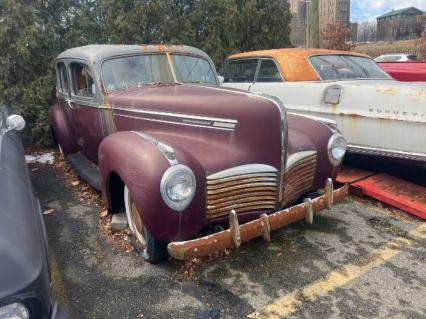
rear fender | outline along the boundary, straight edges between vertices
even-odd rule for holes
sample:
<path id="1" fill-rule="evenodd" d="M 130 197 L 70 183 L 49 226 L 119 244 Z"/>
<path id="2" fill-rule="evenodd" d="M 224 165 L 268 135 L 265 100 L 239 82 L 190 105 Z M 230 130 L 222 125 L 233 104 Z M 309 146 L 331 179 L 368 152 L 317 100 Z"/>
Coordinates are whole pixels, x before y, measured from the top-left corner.
<path id="1" fill-rule="evenodd" d="M 78 151 L 78 150 L 73 141 L 73 136 L 69 127 L 65 116 L 57 103 L 50 108 L 48 113 L 49 115 L 49 119 L 51 123 L 55 137 L 57 141 L 60 145 L 64 155 L 72 154 Z"/>
<path id="2" fill-rule="evenodd" d="M 196 193 L 190 205 L 182 212 L 175 211 L 168 207 L 163 200 L 160 191 L 160 183 L 163 175 L 171 164 L 157 147 L 136 132 L 128 131 L 112 134 L 103 140 L 99 149 L 99 161 L 102 184 L 102 191 L 109 209 L 111 209 L 111 177 L 113 173 L 117 174 L 128 188 L 131 196 L 139 211 L 144 225 L 156 240 L 167 241 L 187 239 L 203 228 L 205 224 L 204 191 L 204 171 L 199 163 L 186 152 L 175 146 L 169 144 L 165 141 L 161 141 L 174 149 L 178 163 L 191 167 L 196 177 Z"/>

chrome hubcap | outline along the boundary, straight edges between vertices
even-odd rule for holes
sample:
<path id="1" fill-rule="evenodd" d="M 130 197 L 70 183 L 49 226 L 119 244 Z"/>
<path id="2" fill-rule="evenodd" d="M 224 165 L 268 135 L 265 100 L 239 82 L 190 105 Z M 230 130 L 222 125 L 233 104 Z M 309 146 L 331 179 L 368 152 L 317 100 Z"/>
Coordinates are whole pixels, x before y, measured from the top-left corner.
<path id="1" fill-rule="evenodd" d="M 146 241 L 144 237 L 144 229 L 142 221 L 138 210 L 135 204 L 131 198 L 130 193 L 128 195 L 128 199 L 130 214 L 131 222 L 133 227 L 133 231 L 136 237 L 140 244 L 144 246 L 146 245 Z"/>

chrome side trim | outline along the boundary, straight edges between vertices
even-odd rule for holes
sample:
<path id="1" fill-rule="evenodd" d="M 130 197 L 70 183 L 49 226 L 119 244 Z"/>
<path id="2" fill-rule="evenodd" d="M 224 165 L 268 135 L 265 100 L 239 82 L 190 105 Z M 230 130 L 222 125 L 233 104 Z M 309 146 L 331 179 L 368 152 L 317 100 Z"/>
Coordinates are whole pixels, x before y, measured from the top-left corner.
<path id="1" fill-rule="evenodd" d="M 233 131 L 233 129 L 230 129 L 218 127 L 213 127 L 200 125 L 196 125 L 171 121 L 162 120 L 152 119 L 144 117 L 132 116 L 128 115 L 114 114 L 114 116 L 129 118 L 136 119 L 146 120 L 146 121 L 163 123 L 179 125 L 194 127 L 204 128 L 208 128 L 213 129 L 227 131 Z"/>
<path id="2" fill-rule="evenodd" d="M 168 145 L 157 140 L 148 135 L 139 132 L 133 131 L 131 132 L 139 136 L 144 139 L 158 149 L 166 159 L 172 167 L 173 166 L 179 164 L 179 162 L 177 161 L 174 149 Z"/>
<path id="3" fill-rule="evenodd" d="M 274 167 L 268 165 L 260 164 L 248 164 L 246 165 L 238 166 L 215 173 L 208 176 L 207 175 L 207 180 L 212 180 L 230 177 L 237 175 L 242 175 L 256 173 L 277 173 L 277 169 Z"/>
<path id="4" fill-rule="evenodd" d="M 279 185 L 278 200 L 281 206 L 283 202 L 284 180 L 287 159 L 287 155 L 286 150 L 287 150 L 286 139 L 287 126 L 286 118 L 287 120 L 286 110 L 283 103 L 279 99 L 272 96 L 264 95 L 254 95 L 262 98 L 262 97 L 274 103 L 279 110 L 280 114 L 281 130 L 281 165 Z"/>
<path id="5" fill-rule="evenodd" d="M 289 170 L 293 165 L 297 163 L 301 160 L 308 157 L 316 154 L 318 152 L 314 151 L 301 151 L 303 152 L 298 152 L 293 154 L 288 157 L 287 161 L 287 165 L 286 170 Z"/>
<path id="6" fill-rule="evenodd" d="M 191 126 L 202 127 L 214 128 L 226 130 L 234 130 L 238 124 L 238 120 L 201 116 L 188 114 L 167 112 L 160 111 L 156 111 L 145 109 L 135 109 L 119 107 L 113 107 L 113 111 L 120 111 L 125 112 L 132 113 L 134 118 L 134 114 L 138 114 L 145 115 L 140 118 L 144 119 L 168 123 L 177 124 L 187 125 Z M 132 117 L 132 115 L 124 114 L 120 114 L 114 113 L 118 116 L 123 116 Z"/>
<path id="7" fill-rule="evenodd" d="M 396 150 L 376 148 L 349 144 L 348 147 L 348 152 L 359 154 L 379 156 L 389 157 L 393 158 L 426 162 L 426 154 L 417 153 L 413 152 L 398 151 Z"/>

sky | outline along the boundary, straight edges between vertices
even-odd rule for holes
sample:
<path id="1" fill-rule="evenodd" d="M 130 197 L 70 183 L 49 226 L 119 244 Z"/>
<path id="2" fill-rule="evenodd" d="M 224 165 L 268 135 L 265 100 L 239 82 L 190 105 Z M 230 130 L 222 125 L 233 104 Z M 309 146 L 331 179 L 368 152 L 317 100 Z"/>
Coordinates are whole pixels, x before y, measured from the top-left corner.
<path id="1" fill-rule="evenodd" d="M 426 0 L 351 0 L 351 21 L 356 22 L 361 22 L 369 20 L 375 20 L 375 18 L 394 9 L 399 9 L 413 6 L 421 10 L 426 11 Z"/>

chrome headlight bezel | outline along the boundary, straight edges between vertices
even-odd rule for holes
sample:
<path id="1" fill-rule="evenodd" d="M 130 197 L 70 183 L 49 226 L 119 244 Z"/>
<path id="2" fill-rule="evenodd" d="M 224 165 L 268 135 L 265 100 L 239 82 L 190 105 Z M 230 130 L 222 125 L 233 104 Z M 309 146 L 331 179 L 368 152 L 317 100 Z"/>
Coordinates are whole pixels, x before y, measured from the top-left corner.
<path id="1" fill-rule="evenodd" d="M 330 138 L 327 147 L 327 151 L 328 157 L 330 161 L 333 166 L 338 166 L 342 161 L 346 153 L 347 147 L 347 142 L 343 135 L 340 133 L 334 133 Z M 343 154 L 338 156 L 337 157 L 334 151 L 337 148 L 343 149 Z"/>
<path id="2" fill-rule="evenodd" d="M 186 166 L 181 164 L 170 166 L 163 175 L 161 180 L 160 187 L 160 191 L 163 201 L 172 209 L 176 211 L 180 212 L 187 208 L 191 202 L 195 194 L 196 186 L 196 180 L 195 176 L 193 172 L 190 168 Z M 178 178 L 187 178 L 191 184 L 192 190 L 188 194 L 184 195 L 184 199 L 173 199 L 170 195 L 170 189 L 169 187 L 171 183 L 176 182 L 173 180 Z"/>
<path id="3" fill-rule="evenodd" d="M 26 305 L 20 302 L 16 302 L 4 306 L 0 306 L 0 317 L 2 318 L 6 318 L 8 317 L 3 317 L 2 314 L 6 316 L 7 314 L 10 318 L 10 315 L 13 315 L 21 319 L 29 319 L 30 317 L 30 313 Z"/>

